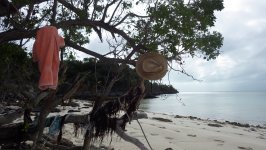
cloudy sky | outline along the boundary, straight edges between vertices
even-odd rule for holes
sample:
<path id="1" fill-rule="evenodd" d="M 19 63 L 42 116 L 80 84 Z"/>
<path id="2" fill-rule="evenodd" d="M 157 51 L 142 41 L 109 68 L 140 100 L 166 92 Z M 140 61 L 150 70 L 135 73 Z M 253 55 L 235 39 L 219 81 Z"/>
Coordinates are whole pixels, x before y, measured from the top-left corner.
<path id="1" fill-rule="evenodd" d="M 170 83 L 176 88 L 182 92 L 185 91 L 258 91 L 256 90 L 266 91 L 266 11 L 265 13 L 266 4 L 266 0 L 224 0 L 224 10 L 216 13 L 217 19 L 215 29 L 223 34 L 224 38 L 224 44 L 221 50 L 221 55 L 216 60 L 208 62 L 197 58 L 187 60 L 185 67 L 186 71 L 203 82 L 194 81 L 190 78 L 176 72 L 171 72 L 169 76 Z M 164 78 L 164 83 L 168 83 L 168 78 Z"/>
<path id="2" fill-rule="evenodd" d="M 162 83 L 169 84 L 169 82 L 177 89 L 181 92 L 190 91 L 266 91 L 266 14 L 265 10 L 266 6 L 266 0 L 224 0 L 224 4 L 225 8 L 220 12 L 216 12 L 217 20 L 214 29 L 222 33 L 224 40 L 224 44 L 221 50 L 221 55 L 216 60 L 206 61 L 198 58 L 186 59 L 186 64 L 184 67 L 187 72 L 202 81 L 200 82 L 192 80 L 191 78 L 177 72 L 171 71 L 169 75 L 162 80 Z M 89 45 L 87 47 L 101 53 L 108 52 L 109 49 L 107 43 L 100 43 L 97 36 L 93 36 Z"/>

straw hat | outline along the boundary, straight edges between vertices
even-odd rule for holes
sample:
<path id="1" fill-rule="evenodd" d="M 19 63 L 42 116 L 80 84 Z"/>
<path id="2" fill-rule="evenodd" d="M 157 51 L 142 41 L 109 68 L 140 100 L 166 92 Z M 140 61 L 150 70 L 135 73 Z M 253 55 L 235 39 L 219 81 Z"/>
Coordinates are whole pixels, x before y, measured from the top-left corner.
<path id="1" fill-rule="evenodd" d="M 165 75 L 167 71 L 167 60 L 162 55 L 155 53 L 146 53 L 142 55 L 141 55 L 136 63 L 136 71 L 139 76 L 144 79 L 149 80 L 156 80 L 160 79 L 165 76 Z"/>

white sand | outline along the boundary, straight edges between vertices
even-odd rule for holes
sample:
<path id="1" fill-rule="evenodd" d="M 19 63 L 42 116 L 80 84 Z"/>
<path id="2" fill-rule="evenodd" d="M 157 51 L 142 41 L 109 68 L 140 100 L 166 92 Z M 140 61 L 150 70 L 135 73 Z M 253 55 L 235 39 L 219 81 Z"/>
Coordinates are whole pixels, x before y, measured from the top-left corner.
<path id="1" fill-rule="evenodd" d="M 151 145 L 154 150 L 164 150 L 167 148 L 171 148 L 174 150 L 242 150 L 266 150 L 266 129 L 264 129 L 253 127 L 248 128 L 231 125 L 226 123 L 221 125 L 223 127 L 212 127 L 207 124 L 220 124 L 216 122 L 208 120 L 201 120 L 185 118 L 176 118 L 173 116 L 168 115 L 151 113 L 147 113 L 149 118 L 147 119 L 139 119 L 140 122 Z M 94 145 L 99 146 L 103 145 L 107 147 L 113 148 L 116 150 L 139 150 L 136 146 L 123 140 L 115 134 L 113 134 L 111 143 L 110 145 L 111 138 L 109 137 L 105 138 L 102 144 L 99 144 L 99 142 L 94 143 Z M 126 128 L 126 132 L 127 134 L 140 140 L 148 147 L 148 145 L 142 133 L 137 121 L 132 121 L 130 125 L 129 123 Z M 80 133 L 78 137 L 74 137 L 74 130 L 72 124 L 67 124 L 64 128 L 63 137 L 68 139 L 74 142 L 74 144 L 79 145 L 83 145 L 83 134 L 79 132 Z M 154 117 L 164 118 L 172 120 L 172 122 L 167 122 L 151 119 Z M 84 114 L 84 111 L 88 112 L 88 108 L 81 109 L 82 114 Z M 64 109 L 68 110 L 69 108 Z"/>

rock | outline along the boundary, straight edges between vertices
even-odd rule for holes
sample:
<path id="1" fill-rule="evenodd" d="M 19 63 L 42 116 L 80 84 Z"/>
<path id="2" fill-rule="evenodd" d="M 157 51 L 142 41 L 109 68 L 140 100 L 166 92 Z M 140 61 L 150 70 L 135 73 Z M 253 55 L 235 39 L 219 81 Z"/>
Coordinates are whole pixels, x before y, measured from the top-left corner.
<path id="1" fill-rule="evenodd" d="M 208 126 L 217 127 L 224 127 L 222 125 L 218 124 L 210 124 L 212 123 L 208 124 Z"/>
<path id="2" fill-rule="evenodd" d="M 177 115 L 173 118 L 183 118 L 183 116 Z"/>
<path id="3" fill-rule="evenodd" d="M 137 118 L 138 119 L 147 119 L 148 117 L 147 113 L 143 112 L 136 112 L 132 115 L 134 115 L 133 118 L 133 119 Z"/>
<path id="4" fill-rule="evenodd" d="M 229 122 L 229 124 L 241 127 L 250 127 L 250 125 L 248 124 L 243 124 L 236 122 Z"/>
<path id="5" fill-rule="evenodd" d="M 172 120 L 158 117 L 154 117 L 151 119 L 153 119 L 165 122 L 174 122 Z"/>
<path id="6" fill-rule="evenodd" d="M 250 128 L 251 131 L 256 131 L 256 129 L 254 128 Z"/>
<path id="7" fill-rule="evenodd" d="M 199 119 L 197 117 L 189 116 L 188 118 L 192 120 L 197 119 Z"/>
<path id="8" fill-rule="evenodd" d="M 62 106 L 68 106 L 75 107 L 79 107 L 79 104 L 75 102 L 71 102 L 73 101 L 70 102 L 65 104 L 62 104 Z"/>

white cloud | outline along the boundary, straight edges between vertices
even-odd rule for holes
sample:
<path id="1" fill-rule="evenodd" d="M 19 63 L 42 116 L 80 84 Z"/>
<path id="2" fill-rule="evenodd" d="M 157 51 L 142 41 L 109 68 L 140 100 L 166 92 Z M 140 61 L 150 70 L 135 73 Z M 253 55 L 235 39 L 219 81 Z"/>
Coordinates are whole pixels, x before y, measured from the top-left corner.
<path id="1" fill-rule="evenodd" d="M 208 61 L 203 60 L 200 58 L 193 58 L 195 59 L 187 58 L 186 61 L 185 70 L 196 78 L 204 81 L 201 82 L 195 81 L 189 77 L 178 72 L 171 71 L 169 77 L 170 83 L 180 91 L 207 91 L 254 90 L 266 90 L 266 21 L 265 16 L 266 0 L 225 0 L 224 3 L 225 9 L 220 12 L 216 12 L 217 20 L 215 25 L 215 29 L 222 33 L 224 37 L 224 44 L 221 49 L 222 53 L 216 60 Z M 103 54 L 109 51 L 109 46 L 99 42 L 98 36 L 93 36 L 89 45 L 87 47 Z M 168 75 L 162 81 L 168 85 Z"/>

